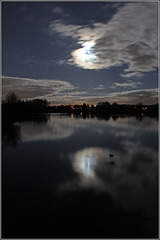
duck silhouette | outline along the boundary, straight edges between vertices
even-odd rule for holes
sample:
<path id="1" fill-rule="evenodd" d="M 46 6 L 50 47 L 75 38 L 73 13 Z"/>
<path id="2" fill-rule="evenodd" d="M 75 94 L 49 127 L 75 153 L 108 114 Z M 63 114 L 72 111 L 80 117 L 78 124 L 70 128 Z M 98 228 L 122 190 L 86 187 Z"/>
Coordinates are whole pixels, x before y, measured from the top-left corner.
<path id="1" fill-rule="evenodd" d="M 113 161 L 109 161 L 108 164 L 114 165 L 116 163 Z M 110 159 L 114 157 L 114 154 L 109 154 L 109 157 Z"/>

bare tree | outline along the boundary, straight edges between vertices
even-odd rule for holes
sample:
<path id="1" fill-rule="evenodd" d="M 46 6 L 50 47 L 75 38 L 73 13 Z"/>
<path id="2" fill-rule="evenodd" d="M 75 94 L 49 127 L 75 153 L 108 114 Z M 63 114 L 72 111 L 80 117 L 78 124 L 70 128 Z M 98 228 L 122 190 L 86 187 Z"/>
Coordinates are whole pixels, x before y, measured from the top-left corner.
<path id="1" fill-rule="evenodd" d="M 6 96 L 5 98 L 5 102 L 9 104 L 14 104 L 18 102 L 19 101 L 21 100 L 16 96 L 17 95 L 13 92 L 9 92 Z"/>

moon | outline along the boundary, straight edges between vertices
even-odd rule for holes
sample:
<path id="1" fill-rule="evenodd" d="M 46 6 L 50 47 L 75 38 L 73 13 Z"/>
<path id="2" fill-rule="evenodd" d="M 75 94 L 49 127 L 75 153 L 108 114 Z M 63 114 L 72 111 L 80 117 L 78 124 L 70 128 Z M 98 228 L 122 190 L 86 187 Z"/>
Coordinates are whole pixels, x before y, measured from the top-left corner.
<path id="1" fill-rule="evenodd" d="M 77 50 L 77 53 L 81 59 L 85 62 L 89 62 L 93 61 L 96 57 L 92 48 L 95 44 L 93 41 L 87 41 L 89 42 L 84 42 L 80 45 L 82 46 L 81 48 Z"/>
<path id="2" fill-rule="evenodd" d="M 92 41 L 88 42 L 86 42 L 82 44 L 83 48 L 80 49 L 80 53 L 82 58 L 84 58 L 84 61 L 91 61 L 95 59 L 96 58 L 92 48 L 94 46 L 94 42 Z"/>
<path id="3" fill-rule="evenodd" d="M 81 43 L 80 42 L 81 46 L 80 48 L 75 50 L 71 53 L 72 57 L 71 61 L 75 62 L 77 66 L 83 66 L 83 68 L 90 69 L 94 69 L 95 67 L 95 62 L 97 58 L 97 57 L 93 48 L 93 47 L 95 44 L 96 43 L 92 40 L 90 41 L 86 41 Z"/>

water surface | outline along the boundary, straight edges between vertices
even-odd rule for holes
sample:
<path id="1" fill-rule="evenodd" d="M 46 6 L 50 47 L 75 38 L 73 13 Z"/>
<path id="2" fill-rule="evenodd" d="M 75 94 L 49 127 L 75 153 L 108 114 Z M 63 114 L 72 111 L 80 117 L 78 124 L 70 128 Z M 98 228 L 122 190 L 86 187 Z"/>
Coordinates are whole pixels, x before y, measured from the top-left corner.
<path id="1" fill-rule="evenodd" d="M 146 117 L 142 118 L 110 116 L 100 117 L 89 117 L 51 114 L 53 115 L 42 115 L 26 122 L 17 122 L 3 130 L 3 140 L 2 164 L 3 170 L 2 207 L 2 233 L 5 238 L 102 238 L 158 238 L 158 202 L 157 183 L 158 139 L 157 119 Z"/>

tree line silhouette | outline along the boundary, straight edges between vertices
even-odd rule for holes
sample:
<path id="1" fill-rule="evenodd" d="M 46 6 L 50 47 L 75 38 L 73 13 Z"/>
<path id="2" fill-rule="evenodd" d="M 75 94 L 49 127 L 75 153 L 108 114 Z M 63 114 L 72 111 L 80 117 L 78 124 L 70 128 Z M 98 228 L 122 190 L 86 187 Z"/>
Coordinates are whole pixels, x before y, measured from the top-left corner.
<path id="1" fill-rule="evenodd" d="M 119 104 L 115 102 L 111 104 L 110 103 L 106 101 L 104 102 L 100 102 L 96 105 L 90 105 L 85 103 L 81 105 L 75 104 L 77 105 L 57 105 L 59 106 L 52 105 L 45 99 L 20 100 L 16 95 L 14 92 L 9 92 L 5 98 L 2 102 L 2 120 L 5 119 L 15 119 L 20 117 L 23 118 L 30 118 L 32 114 L 41 113 L 71 113 L 87 115 L 88 114 L 95 114 L 99 115 L 106 114 L 114 114 L 137 115 L 142 115 L 154 116 L 158 117 L 158 104 L 149 105 L 145 105 L 141 103 L 137 104 Z"/>

